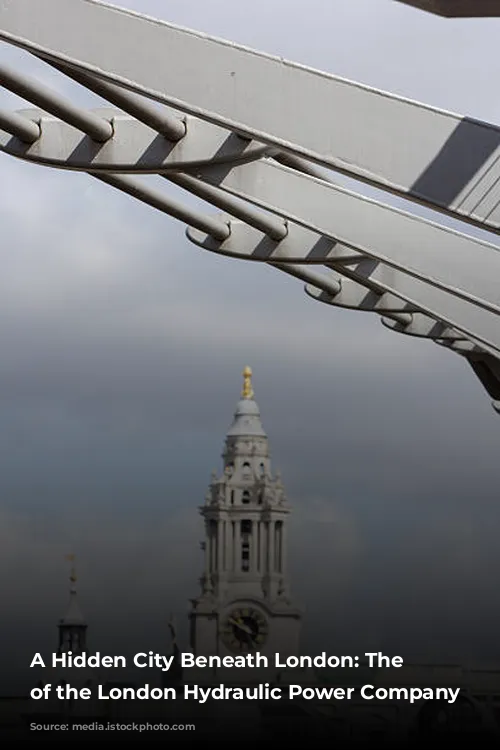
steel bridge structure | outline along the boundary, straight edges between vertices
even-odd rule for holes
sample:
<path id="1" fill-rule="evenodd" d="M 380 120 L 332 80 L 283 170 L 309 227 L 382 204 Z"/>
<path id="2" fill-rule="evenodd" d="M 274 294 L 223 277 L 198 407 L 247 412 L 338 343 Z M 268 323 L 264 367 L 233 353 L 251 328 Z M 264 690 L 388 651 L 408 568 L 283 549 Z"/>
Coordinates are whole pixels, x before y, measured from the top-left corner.
<path id="1" fill-rule="evenodd" d="M 0 150 L 14 157 L 54 168 L 83 172 L 186 224 L 188 240 L 213 253 L 269 265 L 304 282 L 306 294 L 323 304 L 375 313 L 395 333 L 429 339 L 466 359 L 488 392 L 495 410 L 500 413 L 500 127 L 444 111 L 278 58 L 93 0 L 0 0 L 0 41 L 21 48 L 108 102 L 110 107 L 87 111 L 0 61 L 0 85 L 24 99 L 31 107 L 18 111 L 0 111 Z M 498 0 L 397 0 L 445 16 L 500 16 Z M 171 198 L 167 192 L 147 184 L 142 175 L 156 175 L 211 204 L 217 210 L 207 215 Z M 406 200 L 405 212 L 335 183 L 336 173 Z M 412 212 L 418 203 L 436 211 L 433 222 Z M 446 217 L 461 221 L 461 232 L 440 223 Z M 483 241 L 468 230 L 478 227 L 492 239 Z"/>

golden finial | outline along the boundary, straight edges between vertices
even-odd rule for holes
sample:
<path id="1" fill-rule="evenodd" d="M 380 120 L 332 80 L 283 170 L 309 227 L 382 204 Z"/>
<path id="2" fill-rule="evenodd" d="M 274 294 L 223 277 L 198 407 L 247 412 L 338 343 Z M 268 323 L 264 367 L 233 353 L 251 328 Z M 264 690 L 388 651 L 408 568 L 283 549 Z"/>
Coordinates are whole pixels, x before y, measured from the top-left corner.
<path id="1" fill-rule="evenodd" d="M 75 562 L 75 555 L 73 554 L 69 554 L 64 557 L 67 561 L 72 563 L 70 575 L 70 580 L 72 583 L 76 583 L 77 579 L 76 575 Z"/>
<path id="2" fill-rule="evenodd" d="M 248 366 L 244 369 L 243 373 L 244 382 L 243 389 L 241 394 L 242 398 L 247 399 L 253 399 L 254 393 L 252 387 L 251 377 L 252 377 L 252 369 Z"/>

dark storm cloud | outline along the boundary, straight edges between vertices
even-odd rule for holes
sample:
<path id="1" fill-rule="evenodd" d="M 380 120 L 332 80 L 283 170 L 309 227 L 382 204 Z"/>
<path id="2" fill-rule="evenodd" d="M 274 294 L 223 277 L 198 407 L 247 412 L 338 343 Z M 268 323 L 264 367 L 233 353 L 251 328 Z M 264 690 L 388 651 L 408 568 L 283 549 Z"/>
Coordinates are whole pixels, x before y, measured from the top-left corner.
<path id="1" fill-rule="evenodd" d="M 0 426 L 0 565 L 4 615 L 4 642 L 23 641 L 9 658 L 26 662 L 29 644 L 38 638 L 48 650 L 54 641 L 56 621 L 65 606 L 64 553 L 75 550 L 80 558 L 82 601 L 92 627 L 92 646 L 113 652 L 127 646 L 164 648 L 166 615 L 172 609 L 184 625 L 188 597 L 195 594 L 202 561 L 198 545 L 202 532 L 197 515 L 213 468 L 218 467 L 223 438 L 239 394 L 241 369 L 248 363 L 254 368 L 256 392 L 273 453 L 295 509 L 290 542 L 293 590 L 309 614 L 305 627 L 307 649 L 320 642 L 333 648 L 384 647 L 440 656 L 496 659 L 499 554 L 495 531 L 500 519 L 497 505 L 499 420 L 465 362 L 434 345 L 393 334 L 369 316 L 328 308 L 306 298 L 299 283 L 269 268 L 210 255 L 189 244 L 180 225 L 85 176 L 38 169 L 0 156 Z M 454 27 L 386 1 L 266 3 L 264 25 L 259 1 L 243 24 L 240 5 L 222 1 L 174 3 L 169 19 L 405 94 L 492 119 L 498 114 L 497 100 L 488 94 L 497 61 L 489 21 Z M 93 98 L 49 73 L 46 82 L 92 106 Z M 165 17 L 164 3 L 127 1 L 126 6 Z M 8 59 L 40 76 L 42 68 L 19 53 L 8 51 Z M 20 105 L 2 93 L 1 105 Z"/>

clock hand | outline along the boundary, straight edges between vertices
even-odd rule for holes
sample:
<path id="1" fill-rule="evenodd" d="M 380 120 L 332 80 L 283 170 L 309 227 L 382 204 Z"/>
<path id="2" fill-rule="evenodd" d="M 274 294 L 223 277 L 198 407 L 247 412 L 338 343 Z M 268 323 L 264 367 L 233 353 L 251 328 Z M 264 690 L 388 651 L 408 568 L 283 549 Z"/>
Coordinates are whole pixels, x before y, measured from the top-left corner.
<path id="1" fill-rule="evenodd" d="M 233 618 L 229 618 L 229 621 L 241 630 L 248 634 L 252 635 L 252 631 L 249 627 L 238 621 Z"/>

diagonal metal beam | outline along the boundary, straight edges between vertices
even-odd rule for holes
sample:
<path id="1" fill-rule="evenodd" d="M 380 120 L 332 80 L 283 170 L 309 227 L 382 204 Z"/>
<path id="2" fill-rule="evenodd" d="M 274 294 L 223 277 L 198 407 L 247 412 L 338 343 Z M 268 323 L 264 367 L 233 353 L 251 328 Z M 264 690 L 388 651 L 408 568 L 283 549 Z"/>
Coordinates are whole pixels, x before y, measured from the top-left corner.
<path id="1" fill-rule="evenodd" d="M 67 170 L 152 174 L 215 164 L 242 163 L 260 158 L 268 151 L 268 147 L 240 137 L 204 121 L 187 116 L 187 133 L 181 140 L 171 142 L 151 128 L 128 115 L 110 108 L 102 108 L 91 112 L 94 118 L 112 123 L 113 137 L 105 143 L 95 143 L 79 130 L 39 110 L 21 110 L 13 114 L 0 112 L 0 129 L 17 136 L 19 140 L 13 139 L 0 131 L 0 150 L 18 158 L 38 164 Z"/>
<path id="2" fill-rule="evenodd" d="M 383 316 L 381 320 L 384 326 L 395 332 L 414 337 L 436 340 L 466 341 L 467 337 L 463 334 L 450 328 L 441 322 L 437 322 L 427 316 L 417 313 L 412 316 L 412 321 L 408 324 L 403 325 L 399 321 L 392 319 L 387 316 Z"/>
<path id="3" fill-rule="evenodd" d="M 335 243 L 324 243 L 321 250 L 321 238 L 294 225 L 291 243 L 282 243 L 288 232 L 274 237 L 274 226 L 260 215 L 254 216 L 240 200 L 233 206 L 234 199 L 227 196 L 220 188 L 205 184 L 190 175 L 169 175 L 169 180 L 224 210 L 268 235 L 268 254 L 259 241 L 252 256 L 261 260 L 274 255 L 285 261 L 269 263 L 291 275 L 307 281 L 306 292 L 315 299 L 338 306 L 387 314 L 390 319 L 407 328 L 413 320 L 412 313 L 419 310 L 418 306 L 409 305 L 405 296 L 401 298 L 388 293 L 388 289 L 405 292 L 413 281 L 404 274 L 396 274 L 381 263 L 367 258 L 360 253 L 352 253 Z M 328 279 L 329 286 L 325 284 L 325 276 L 304 266 L 285 262 L 299 244 L 306 253 L 309 246 L 314 256 L 332 256 L 332 261 L 326 264 L 343 275 L 342 282 Z M 426 319 L 432 321 L 432 326 L 413 325 L 411 332 L 414 336 L 462 341 L 468 337 L 456 332 L 449 333 L 451 329 L 426 315 Z M 217 247 L 217 252 L 229 252 L 238 246 L 238 236 L 233 235 Z M 199 242 L 199 238 L 188 231 L 188 238 Z M 275 248 L 269 247 L 269 239 L 276 241 Z M 213 239 L 208 239 L 209 243 L 213 244 Z"/>
<path id="4" fill-rule="evenodd" d="M 266 234 L 273 240 L 278 242 L 285 238 L 288 230 L 285 222 L 273 216 L 268 216 L 257 210 L 247 203 L 233 198 L 223 191 L 205 183 L 187 174 L 171 174 L 166 176 L 168 180 L 198 197 L 227 212 Z"/>
<path id="5" fill-rule="evenodd" d="M 340 187 L 298 172 L 266 158 L 241 167 L 200 169 L 197 173 L 197 177 L 298 224 L 375 259 L 486 309 L 500 313 L 497 280 L 500 276 L 500 251 L 498 247 L 386 205 L 381 204 Z M 332 247 L 316 248 L 312 252 L 310 243 L 301 248 L 297 246 L 288 260 L 299 263 L 323 263 L 332 261 Z"/>
<path id="6" fill-rule="evenodd" d="M 418 310 L 454 329 L 458 330 L 496 356 L 500 355 L 500 328 L 498 324 L 498 312 L 490 310 L 402 271 L 389 267 L 385 264 L 364 259 L 356 270 L 349 266 L 349 274 L 365 287 L 369 282 L 379 290 L 396 296 Z M 220 241 L 193 228 L 187 230 L 187 237 L 200 247 L 216 253 L 267 263 L 304 264 L 304 256 L 329 255 L 329 264 L 334 262 L 335 254 L 344 255 L 349 248 L 329 237 L 289 221 L 287 235 L 283 241 L 275 242 L 250 226 L 226 217 L 231 229 L 228 239 Z M 336 270 L 343 275 L 348 272 L 342 263 Z"/>
<path id="7" fill-rule="evenodd" d="M 500 231 L 500 128 L 405 99 L 290 62 L 92 0 L 44 0 L 43 4 L 32 0 L 0 0 L 0 38 L 58 64 L 74 66 L 114 83 L 288 152 L 313 161 L 495 231 Z"/>
<path id="8" fill-rule="evenodd" d="M 112 125 L 107 121 L 93 113 L 75 106 L 71 102 L 45 86 L 38 81 L 24 76 L 11 67 L 0 63 L 0 84 L 10 91 L 54 115 L 86 134 L 93 140 L 100 143 L 108 141 L 113 135 Z"/>
<path id="9" fill-rule="evenodd" d="M 229 236 L 231 232 L 229 222 L 224 222 L 214 217 L 205 217 L 195 210 L 189 208 L 165 195 L 160 191 L 142 183 L 137 178 L 126 175 L 122 176 L 118 175 L 94 173 L 91 176 L 135 198 L 144 203 L 185 223 L 192 223 L 199 231 L 206 232 L 217 241 L 222 241 Z"/>
<path id="10" fill-rule="evenodd" d="M 353 280 L 319 272 L 313 268 L 289 263 L 270 263 L 269 265 L 306 283 L 305 291 L 313 298 L 325 304 L 364 311 L 368 311 L 383 314 L 382 323 L 391 330 L 415 337 L 452 342 L 465 342 L 469 339 L 463 334 L 450 328 L 404 303 L 398 298 L 386 293 L 374 294 Z"/>
<path id="11" fill-rule="evenodd" d="M 375 295 L 369 292 L 360 285 L 350 280 L 319 273 L 311 268 L 293 264 L 277 264 L 270 265 L 287 274 L 306 282 L 306 288 L 315 289 L 319 294 L 318 301 L 325 301 L 336 306 L 365 311 L 384 313 L 389 319 L 398 324 L 403 328 L 411 324 L 414 316 L 412 312 L 406 312 L 404 303 L 390 295 Z M 376 310 L 379 303 L 381 310 Z"/>
<path id="12" fill-rule="evenodd" d="M 39 139 L 41 134 L 41 130 L 39 124 L 35 121 L 22 116 L 19 113 L 0 110 L 0 130 L 2 130 L 18 139 L 25 148 L 25 143 L 29 146 Z M 6 142 L 10 142 L 9 138 Z M 0 138 L 1 141 L 1 133 Z"/>
<path id="13" fill-rule="evenodd" d="M 287 274 L 306 282 L 305 291 L 314 299 L 328 305 L 373 312 L 384 313 L 381 322 L 392 331 L 445 344 L 449 347 L 459 343 L 465 345 L 467 354 L 474 352 L 484 352 L 481 346 L 460 332 L 453 329 L 421 312 L 415 312 L 414 308 L 404 304 L 398 298 L 386 293 L 375 295 L 351 279 L 322 274 L 308 267 L 287 263 L 270 263 L 270 265 Z M 463 351 L 455 349 L 459 353 L 463 354 Z"/>
<path id="14" fill-rule="evenodd" d="M 399 290 L 394 287 L 396 294 L 387 293 L 392 288 L 377 278 L 377 269 L 383 276 L 384 270 L 381 264 L 365 268 L 367 260 L 363 259 L 345 265 L 345 255 L 339 247 L 334 246 L 343 277 L 342 281 L 320 273 L 306 266 L 272 260 L 268 264 L 286 273 L 307 282 L 306 291 L 312 297 L 328 304 L 359 310 L 369 311 L 384 315 L 404 328 L 413 323 L 412 334 L 435 339 L 446 339 L 450 341 L 463 341 L 469 338 L 440 324 L 436 332 L 436 321 L 419 311 L 420 319 L 430 320 L 432 324 L 423 329 L 421 324 L 417 329 L 414 322 L 414 313 L 420 310 L 418 304 L 409 304 L 404 295 L 398 296 Z M 267 234 L 267 240 L 279 246 L 278 257 L 286 259 L 291 248 L 283 247 L 283 240 L 288 234 L 287 230 L 283 236 L 281 228 L 265 217 L 228 197 L 220 190 L 206 185 L 187 175 L 172 176 L 171 181 L 204 199 L 208 199 L 232 212 L 232 216 L 240 217 L 240 223 L 224 217 L 220 220 L 200 217 L 197 213 L 173 203 L 170 199 L 131 178 L 125 178 L 114 175 L 107 175 L 101 178 L 109 184 L 158 209 L 183 221 L 191 220 L 204 237 L 208 231 L 209 249 L 218 251 L 227 243 L 242 243 L 241 230 L 246 231 L 252 227 L 258 231 L 257 244 L 262 233 Z M 311 237 L 313 233 L 299 229 L 299 238 L 295 230 L 292 239 L 304 246 L 304 238 Z M 190 229 L 188 236 L 198 244 L 205 245 Z M 275 240 L 272 235 L 277 233 Z"/>
<path id="15" fill-rule="evenodd" d="M 66 125 L 39 113 L 0 113 L 0 127 L 15 138 L 0 136 L 0 149 L 32 161 L 82 171 L 190 225 L 188 238 L 213 252 L 264 262 L 306 282 L 306 293 L 323 303 L 380 314 L 385 325 L 400 333 L 430 339 L 467 358 L 500 411 L 500 301 L 496 290 L 500 269 L 499 248 L 356 195 L 327 182 L 319 167 L 332 169 L 500 234 L 500 129 L 398 97 L 251 50 L 91 0 L 44 0 L 43 6 L 30 0 L 0 0 L 0 38 L 28 50 L 128 114 L 122 117 L 106 110 L 86 112 L 2 65 L 0 83 L 76 128 L 70 139 Z M 232 216 L 205 217 L 129 176 L 118 176 L 119 171 L 163 173 L 173 182 Z M 171 105 L 189 116 L 182 118 L 161 111 L 146 98 Z M 209 128 L 229 139 L 221 148 L 209 148 Z M 144 128 L 168 145 L 168 154 L 158 154 L 158 139 L 144 145 Z M 449 7 L 452 0 L 408 0 L 408 4 Z M 311 265 L 325 265 L 340 275 L 320 275 Z"/>
<path id="16" fill-rule="evenodd" d="M 122 88 L 79 70 L 71 67 L 53 63 L 52 66 L 73 80 L 151 128 L 169 140 L 175 142 L 181 140 L 186 134 L 187 130 L 185 120 L 160 110 L 157 106 L 146 99 Z"/>

